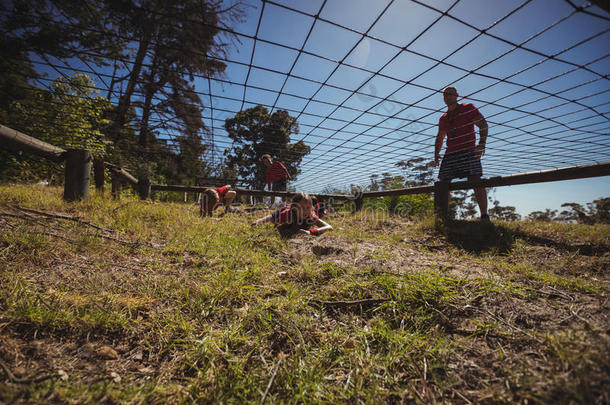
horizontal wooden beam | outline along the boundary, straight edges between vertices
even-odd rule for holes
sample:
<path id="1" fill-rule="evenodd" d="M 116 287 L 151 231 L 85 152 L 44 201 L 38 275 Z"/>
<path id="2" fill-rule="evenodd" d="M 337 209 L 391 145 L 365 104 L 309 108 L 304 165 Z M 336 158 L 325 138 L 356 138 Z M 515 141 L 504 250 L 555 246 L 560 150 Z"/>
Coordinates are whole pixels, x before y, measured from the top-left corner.
<path id="1" fill-rule="evenodd" d="M 64 161 L 67 151 L 63 149 L 50 144 L 0 124 L 0 144 L 14 151 L 19 152 L 21 151 L 38 155 L 56 162 Z"/>
<path id="2" fill-rule="evenodd" d="M 610 175 L 610 162 L 603 162 L 594 164 L 554 169 L 549 170 L 486 178 L 474 182 L 466 181 L 453 182 L 449 184 L 449 190 L 454 190 L 469 189 L 477 187 L 494 187 L 515 185 L 547 182 L 585 178 L 605 176 Z M 367 198 L 415 194 L 434 193 L 434 185 L 420 186 L 400 189 L 366 192 L 361 193 L 363 198 Z"/>
<path id="3" fill-rule="evenodd" d="M 174 185 L 168 185 L 152 184 L 150 190 L 158 191 L 194 192 L 199 193 L 206 191 L 205 190 L 210 187 L 196 186 Z M 292 192 L 253 190 L 238 188 L 233 188 L 238 194 L 256 196 L 281 196 L 291 197 L 298 193 Z M 356 198 L 350 195 L 332 194 L 316 194 L 314 195 L 325 200 L 333 199 L 340 200 L 348 200 Z"/>
<path id="4" fill-rule="evenodd" d="M 425 185 L 423 186 L 419 186 L 407 188 L 397 189 L 391 190 L 377 191 L 363 192 L 362 195 L 363 198 L 368 198 L 390 196 L 395 196 L 415 194 L 424 194 L 431 193 L 435 190 L 433 185 Z"/>
<path id="5" fill-rule="evenodd" d="M 605 176 L 610 175 L 610 161 L 608 162 L 554 169 L 503 176 L 482 179 L 475 182 L 464 181 L 454 182 L 449 185 L 450 190 L 468 189 L 478 187 L 494 187 L 516 185 L 567 180 Z"/>
<path id="6" fill-rule="evenodd" d="M 216 186 L 220 186 L 228 184 L 232 185 L 241 184 L 250 184 L 251 182 L 246 180 L 233 178 L 206 177 L 197 177 L 196 182 L 200 185 L 207 184 Z"/>
<path id="7" fill-rule="evenodd" d="M 139 180 L 132 175 L 126 170 L 125 169 L 110 163 L 105 162 L 107 163 L 104 164 L 116 175 L 117 175 L 125 180 L 131 184 L 135 186 L 139 183 Z"/>

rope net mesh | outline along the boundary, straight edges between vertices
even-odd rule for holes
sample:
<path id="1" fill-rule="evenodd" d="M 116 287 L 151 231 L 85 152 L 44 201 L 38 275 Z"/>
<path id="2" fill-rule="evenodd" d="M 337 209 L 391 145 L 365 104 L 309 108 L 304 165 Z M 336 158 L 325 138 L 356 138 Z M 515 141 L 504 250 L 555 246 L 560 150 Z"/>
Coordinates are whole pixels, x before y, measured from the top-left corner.
<path id="1" fill-rule="evenodd" d="M 424 163 L 433 160 L 439 118 L 446 110 L 441 91 L 447 86 L 456 86 L 460 102 L 474 103 L 490 126 L 486 152 L 482 159 L 484 177 L 489 177 L 610 161 L 610 84 L 607 76 L 610 69 L 610 12 L 590 3 L 571 1 L 547 3 L 541 0 L 514 2 L 495 2 L 492 11 L 488 2 L 466 1 L 330 1 L 248 0 L 248 18 L 230 29 L 218 27 L 238 41 L 225 55 L 212 56 L 227 65 L 222 77 L 195 76 L 194 90 L 204 102 L 203 120 L 208 129 L 205 139 L 209 146 L 203 158 L 213 164 L 222 161 L 224 150 L 233 146 L 224 128 L 225 120 L 242 110 L 262 104 L 271 112 L 285 110 L 297 119 L 300 133 L 291 135 L 291 142 L 304 141 L 312 151 L 302 159 L 301 173 L 292 185 L 299 191 L 318 192 L 370 185 L 372 175 L 405 175 L 397 163 L 420 157 Z M 114 77 L 127 75 L 135 60 L 117 59 L 110 64 L 113 68 L 98 66 L 84 58 L 60 59 L 32 56 L 36 69 L 47 74 L 34 83 L 42 89 L 49 89 L 52 79 L 84 72 L 93 78 L 98 91 L 116 104 L 124 89 L 111 83 Z M 157 138 L 174 147 L 179 133 L 174 117 L 155 113 L 149 120 Z M 137 88 L 131 103 L 136 106 L 144 98 L 142 90 Z M 151 66 L 151 58 L 145 58 L 143 66 Z"/>

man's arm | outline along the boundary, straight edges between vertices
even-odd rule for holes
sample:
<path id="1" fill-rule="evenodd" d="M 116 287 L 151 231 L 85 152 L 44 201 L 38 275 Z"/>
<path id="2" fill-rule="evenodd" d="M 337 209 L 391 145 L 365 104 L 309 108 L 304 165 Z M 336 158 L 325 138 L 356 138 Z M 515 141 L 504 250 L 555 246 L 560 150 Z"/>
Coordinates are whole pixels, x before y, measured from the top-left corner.
<path id="1" fill-rule="evenodd" d="M 439 130 L 435 142 L 434 163 L 435 168 L 439 164 L 440 152 L 441 151 L 444 139 L 447 134 L 448 133 L 444 130 Z"/>
<path id="2" fill-rule="evenodd" d="M 488 134 L 488 125 L 485 119 L 481 116 L 479 120 L 474 123 L 479 129 L 479 144 L 475 148 L 475 155 L 480 158 L 485 152 L 486 143 Z"/>
<path id="3" fill-rule="evenodd" d="M 285 177 L 289 180 L 293 180 L 292 179 L 287 169 L 284 164 L 280 162 L 280 164 L 285 173 L 287 177 Z"/>

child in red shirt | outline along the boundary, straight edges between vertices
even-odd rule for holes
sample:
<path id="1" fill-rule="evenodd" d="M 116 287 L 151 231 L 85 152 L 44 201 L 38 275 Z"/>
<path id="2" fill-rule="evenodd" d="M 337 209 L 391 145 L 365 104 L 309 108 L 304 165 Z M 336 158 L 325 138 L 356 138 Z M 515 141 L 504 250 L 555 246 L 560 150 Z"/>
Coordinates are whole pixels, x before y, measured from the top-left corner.
<path id="1" fill-rule="evenodd" d="M 312 196 L 312 201 L 314 209 L 314 213 L 320 218 L 321 218 L 327 214 L 328 214 L 329 210 L 327 209 L 323 200 L 319 199 L 316 196 Z"/>
<path id="2" fill-rule="evenodd" d="M 200 204 L 200 216 L 212 216 L 213 212 L 223 198 L 225 199 L 225 213 L 228 212 L 230 206 L 236 196 L 236 192 L 232 190 L 230 185 L 226 185 L 221 187 L 215 188 L 209 188 L 205 190 L 202 196 Z"/>
<path id="3" fill-rule="evenodd" d="M 318 235 L 324 232 L 332 229 L 332 226 L 320 219 L 313 211 L 312 201 L 308 194 L 304 193 L 298 193 L 293 198 L 290 206 L 276 211 L 272 214 L 255 221 L 252 225 L 257 225 L 269 222 L 275 223 L 281 235 L 287 237 L 297 233 L 301 233 L 309 235 Z"/>
<path id="4" fill-rule="evenodd" d="M 286 191 L 287 187 L 287 181 L 292 179 L 286 168 L 279 160 L 273 161 L 269 154 L 265 154 L 261 156 L 263 162 L 267 168 L 265 173 L 267 186 L 269 191 Z M 275 196 L 272 194 L 270 201 L 270 208 L 275 202 Z M 285 206 L 286 197 L 282 197 L 282 201 Z"/>

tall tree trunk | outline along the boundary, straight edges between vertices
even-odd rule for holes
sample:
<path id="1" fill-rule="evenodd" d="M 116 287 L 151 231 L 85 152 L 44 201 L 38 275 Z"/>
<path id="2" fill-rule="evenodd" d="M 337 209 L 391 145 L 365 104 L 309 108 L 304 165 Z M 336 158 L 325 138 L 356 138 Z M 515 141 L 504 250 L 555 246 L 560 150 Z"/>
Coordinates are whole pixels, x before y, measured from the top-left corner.
<path id="1" fill-rule="evenodd" d="M 130 106 L 133 93 L 142 68 L 142 65 L 152 38 L 152 27 L 145 32 L 143 37 L 139 44 L 138 50 L 130 77 L 124 94 L 120 97 L 117 109 L 117 114 L 112 129 L 111 134 L 115 143 L 120 139 L 121 132 L 126 122 L 127 112 Z"/>
<path id="2" fill-rule="evenodd" d="M 155 82 L 157 62 L 157 52 L 155 51 L 153 60 L 151 64 L 149 73 L 145 79 L 144 88 L 145 98 L 142 110 L 142 116 L 140 124 L 139 139 L 139 144 L 144 151 L 146 149 L 149 129 L 149 123 L 152 107 L 152 101 L 156 92 L 162 85 L 162 79 L 159 83 Z"/>

